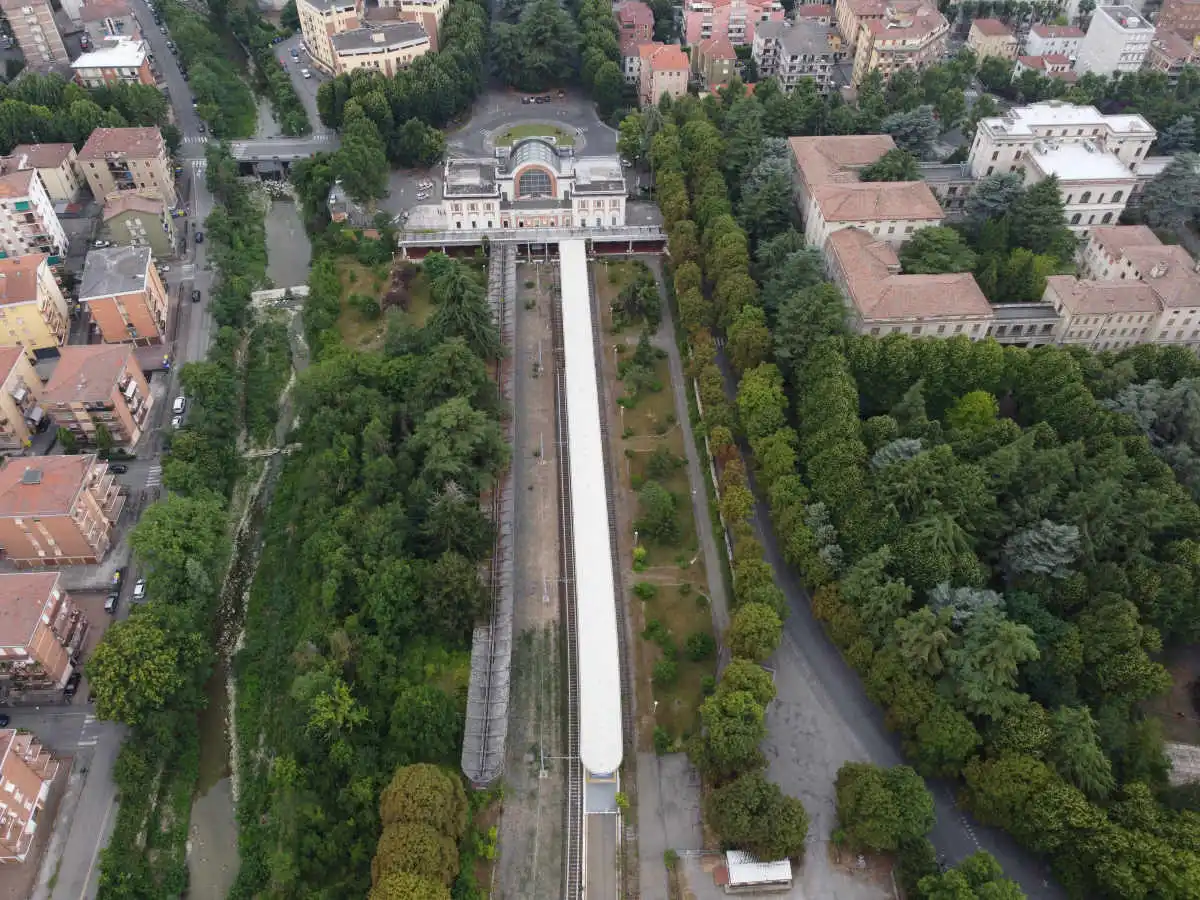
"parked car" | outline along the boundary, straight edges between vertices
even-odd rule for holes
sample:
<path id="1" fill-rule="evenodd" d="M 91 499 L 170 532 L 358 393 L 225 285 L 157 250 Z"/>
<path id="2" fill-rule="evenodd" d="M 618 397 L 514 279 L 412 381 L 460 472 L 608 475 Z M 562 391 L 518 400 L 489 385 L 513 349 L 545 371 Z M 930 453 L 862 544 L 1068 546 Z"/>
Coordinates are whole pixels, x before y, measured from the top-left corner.
<path id="1" fill-rule="evenodd" d="M 301 73 L 302 77 L 306 79 L 311 79 L 312 75 L 310 70 L 306 68 L 302 68 Z"/>
<path id="2" fill-rule="evenodd" d="M 173 402 L 172 409 L 173 414 L 178 415 L 182 415 L 186 409 L 186 398 L 183 396 L 177 396 Z"/>
<path id="3" fill-rule="evenodd" d="M 203 121 L 197 124 L 197 130 L 199 134 L 206 134 L 206 125 Z"/>
<path id="4" fill-rule="evenodd" d="M 296 48 L 292 48 L 290 52 L 291 57 L 295 60 L 299 60 L 299 53 Z"/>
<path id="5" fill-rule="evenodd" d="M 198 289 L 193 289 L 191 293 L 191 298 L 193 303 L 197 303 L 201 301 L 201 291 Z"/>
<path id="6" fill-rule="evenodd" d="M 133 588 L 132 599 L 139 602 L 145 599 L 146 593 L 146 582 L 144 578 L 138 579 Z"/>
<path id="7" fill-rule="evenodd" d="M 128 472 L 128 465 L 117 463 L 109 466 L 109 471 L 115 474 L 124 474 Z"/>
<path id="8" fill-rule="evenodd" d="M 97 249 L 107 248 L 111 246 L 111 242 L 104 240 L 97 240 L 93 243 L 93 247 Z"/>
<path id="9" fill-rule="evenodd" d="M 195 243 L 198 244 L 204 243 L 203 242 L 204 237 L 203 232 L 197 231 L 195 234 Z"/>
<path id="10" fill-rule="evenodd" d="M 105 611 L 110 614 L 115 614 L 119 600 L 119 591 L 111 591 L 106 599 L 104 607 Z"/>
<path id="11" fill-rule="evenodd" d="M 0 728 L 7 728 L 11 720 L 9 715 L 5 714 L 0 714 Z"/>
<path id="12" fill-rule="evenodd" d="M 89 49 L 91 44 L 90 37 L 85 33 L 80 34 L 80 48 L 85 51 Z"/>
<path id="13" fill-rule="evenodd" d="M 171 423 L 171 427 L 175 429 L 181 428 L 183 423 L 183 418 L 180 414 L 172 417 Z"/>
<path id="14" fill-rule="evenodd" d="M 161 24 L 160 23 L 159 28 L 161 34 L 165 35 L 168 33 L 167 30 L 166 26 Z"/>

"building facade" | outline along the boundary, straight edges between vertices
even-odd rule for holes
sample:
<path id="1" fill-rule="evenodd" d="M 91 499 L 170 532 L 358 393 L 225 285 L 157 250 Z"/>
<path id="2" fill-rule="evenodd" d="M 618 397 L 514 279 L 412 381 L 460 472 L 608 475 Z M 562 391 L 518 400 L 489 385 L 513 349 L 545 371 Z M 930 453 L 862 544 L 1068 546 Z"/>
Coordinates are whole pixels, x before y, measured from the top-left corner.
<path id="1" fill-rule="evenodd" d="M 297 11 L 300 21 L 304 42 L 309 51 L 313 64 L 331 74 L 336 74 L 336 62 L 332 41 L 333 35 L 360 28 L 364 18 L 360 0 L 297 0 Z"/>
<path id="2" fill-rule="evenodd" d="M 728 84 L 737 74 L 736 66 L 737 56 L 734 47 L 727 39 L 711 38 L 702 41 L 693 48 L 692 56 L 693 68 L 702 85 L 710 89 L 722 87 Z M 765 27 L 773 23 L 768 23 L 760 27 Z"/>
<path id="3" fill-rule="evenodd" d="M 789 92 L 804 79 L 812 79 L 820 93 L 826 93 L 833 87 L 835 67 L 846 58 L 846 49 L 837 29 L 816 19 L 798 18 L 795 22 L 769 23 L 759 26 L 752 48 L 752 55 L 758 66 L 761 77 L 776 77 L 784 91 Z"/>
<path id="4" fill-rule="evenodd" d="M 689 58 L 679 45 L 653 42 L 639 46 L 640 57 L 639 98 L 641 106 L 657 105 L 664 94 L 676 99 L 686 95 L 691 65 Z"/>
<path id="5" fill-rule="evenodd" d="M 941 224 L 945 215 L 936 197 L 925 182 L 859 182 L 857 172 L 896 147 L 889 135 L 855 136 L 795 137 L 788 140 L 797 166 L 796 200 L 803 217 L 806 243 L 820 251 L 833 233 L 844 228 L 858 228 L 873 238 L 898 247 L 921 228 Z"/>
<path id="6" fill-rule="evenodd" d="M 27 169 L 0 176 L 0 260 L 33 253 L 46 254 L 52 266 L 59 264 L 65 256 L 68 246 L 68 240 L 37 170 Z"/>
<path id="7" fill-rule="evenodd" d="M 40 404 L 43 384 L 20 346 L 0 346 L 0 452 L 21 452 L 30 445 L 34 431 L 44 418 L 44 411 Z"/>
<path id="8" fill-rule="evenodd" d="M 71 143 L 49 143 L 45 144 L 24 144 L 16 146 L 9 156 L 0 160 L 0 168 L 3 172 L 36 169 L 46 194 L 51 201 L 73 202 L 78 198 L 84 182 L 80 172 L 76 150 Z"/>
<path id="9" fill-rule="evenodd" d="M 697 44 L 702 40 L 714 38 L 724 38 L 736 46 L 752 44 L 756 28 L 762 23 L 782 21 L 785 17 L 783 5 L 779 0 L 686 0 L 684 7 L 683 28 L 684 42 L 690 46 Z"/>
<path id="10" fill-rule="evenodd" d="M 101 344 L 97 345 L 70 345 L 62 349 L 61 358 L 42 395 L 46 410 L 56 424 L 69 430 L 81 444 L 95 446 L 100 443 L 100 428 L 106 429 L 114 445 L 133 448 L 143 432 L 153 399 L 132 347 L 126 344 Z"/>
<path id="11" fill-rule="evenodd" d="M 177 238 L 174 217 L 161 199 L 130 194 L 117 197 L 105 203 L 102 213 L 102 236 L 111 242 L 119 245 L 149 248 L 155 258 L 160 259 L 175 255 Z"/>
<path id="12" fill-rule="evenodd" d="M 25 58 L 27 67 L 34 71 L 45 72 L 69 62 L 67 50 L 55 21 L 52 7 L 48 0 L 0 0 L 0 6 L 9 22 L 13 34 Z"/>
<path id="13" fill-rule="evenodd" d="M 53 783 L 58 774 L 60 765 L 30 732 L 18 732 L 14 729 L 0 730 L 0 780 L 3 784 L 3 790 L 0 794 L 0 863 L 21 863 L 25 861 L 33 844 L 39 822 Z"/>
<path id="14" fill-rule="evenodd" d="M 60 572 L 0 574 L 0 695 L 12 699 L 29 690 L 61 690 L 79 667 L 79 657 L 89 629 L 87 618 L 62 585 Z"/>
<path id="15" fill-rule="evenodd" d="M 122 38 L 109 41 L 92 51 L 83 54 L 70 64 L 74 79 L 81 87 L 96 88 L 122 84 L 139 84 L 153 86 L 156 82 L 149 62 L 146 44 L 139 39 Z"/>
<path id="16" fill-rule="evenodd" d="M 99 200 L 106 200 L 114 195 L 127 192 L 141 193 L 146 196 L 157 196 L 173 208 L 177 203 L 173 170 L 166 144 L 159 129 L 154 127 L 128 127 L 124 128 L 98 128 L 94 130 L 78 156 L 79 165 L 94 196 Z"/>
<path id="17" fill-rule="evenodd" d="M 141 346 L 161 343 L 165 334 L 169 308 L 167 291 L 154 264 L 153 252 L 146 246 L 119 246 L 91 250 L 86 259 L 79 290 L 79 302 L 87 308 L 92 319 L 98 326 L 105 343 L 130 343 Z"/>
<path id="18" fill-rule="evenodd" d="M 1178 34 L 1186 40 L 1193 41 L 1200 33 L 1200 0 L 1164 0 L 1156 21 L 1158 28 Z"/>
<path id="19" fill-rule="evenodd" d="M 622 61 L 623 74 L 627 83 L 637 83 L 640 78 L 640 54 L 638 49 L 641 44 L 653 42 L 654 36 L 654 19 L 652 10 L 648 5 L 640 0 L 624 0 L 615 6 L 614 11 L 618 28 L 618 38 Z"/>
<path id="20" fill-rule="evenodd" d="M 1140 70 L 1148 55 L 1156 28 L 1131 6 L 1101 6 L 1095 10 L 1085 37 L 1081 43 L 1075 65 L 1077 71 L 1110 77 L 1115 73 L 1132 73 Z"/>
<path id="21" fill-rule="evenodd" d="M 898 0 L 886 8 L 883 18 L 866 21 L 861 25 L 856 42 L 852 82 L 857 87 L 869 73 L 879 71 L 885 80 L 901 68 L 919 70 L 942 60 L 945 53 L 950 24 L 935 6 L 925 0 Z"/>
<path id="22" fill-rule="evenodd" d="M 473 230 L 545 227 L 583 228 L 624 226 L 626 187 L 620 160 L 615 157 L 576 157 L 570 147 L 556 147 L 543 139 L 531 138 L 515 142 L 512 148 L 498 148 L 496 159 L 447 159 L 444 165 L 442 209 L 450 230 Z"/>
<path id="23" fill-rule="evenodd" d="M 67 302 L 55 278 L 45 254 L 27 254 L 22 256 L 0 260 L 0 343 L 21 347 L 29 360 L 56 356 L 60 347 L 66 343 L 69 330 L 69 314 Z"/>
<path id="24" fill-rule="evenodd" d="M 1078 76 L 1072 69 L 1073 63 L 1069 57 L 1059 54 L 1052 54 L 1043 56 L 1019 56 L 1014 67 L 1013 80 L 1017 81 L 1025 71 L 1034 71 L 1045 77 L 1053 78 L 1068 82 L 1075 82 Z"/>
<path id="25" fill-rule="evenodd" d="M 1039 23 L 1031 27 L 1022 50 L 1023 55 L 1034 56 L 1061 55 L 1073 60 L 1077 57 L 1080 45 L 1085 35 L 1083 30 L 1075 26 L 1048 25 Z"/>
<path id="26" fill-rule="evenodd" d="M 1168 84 L 1176 85 L 1185 66 L 1196 65 L 1200 60 L 1200 52 L 1191 42 L 1174 32 L 1167 31 L 1160 27 L 1155 32 L 1145 64 L 1147 70 L 1161 72 L 1167 76 Z"/>
<path id="27" fill-rule="evenodd" d="M 372 25 L 332 36 L 331 43 L 335 61 L 335 69 L 338 74 L 349 73 L 359 69 L 367 69 L 391 77 L 408 68 L 416 58 L 430 51 L 432 42 L 424 27 L 417 22 L 398 21 L 380 25 Z"/>
<path id="28" fill-rule="evenodd" d="M 122 510 L 125 498 L 107 464 L 92 454 L 9 459 L 0 470 L 0 542 L 6 557 L 20 569 L 42 568 L 98 563 L 110 549 L 113 530 Z"/>
<path id="29" fill-rule="evenodd" d="M 1092 227 L 1115 224 L 1133 192 L 1137 179 L 1131 168 L 1112 155 L 1105 153 L 1095 142 L 1061 143 L 1052 139 L 1035 142 L 1031 151 L 1026 158 L 1025 181 L 1029 186 L 1052 176 L 1057 177 L 1067 223 L 1076 234 L 1086 237 Z"/>
<path id="30" fill-rule="evenodd" d="M 973 20 L 968 34 L 967 45 L 981 59 L 990 56 L 994 56 L 1007 60 L 1015 60 L 1018 50 L 1018 41 L 1012 30 L 1000 20 L 987 18 Z"/>

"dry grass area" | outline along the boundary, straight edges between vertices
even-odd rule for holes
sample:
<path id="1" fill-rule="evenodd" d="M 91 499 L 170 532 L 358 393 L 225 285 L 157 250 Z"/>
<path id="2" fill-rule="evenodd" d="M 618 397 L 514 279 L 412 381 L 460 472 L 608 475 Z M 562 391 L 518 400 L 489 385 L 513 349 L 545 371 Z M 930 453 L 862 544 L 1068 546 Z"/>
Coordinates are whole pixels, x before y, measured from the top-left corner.
<path id="1" fill-rule="evenodd" d="M 369 296 L 382 306 L 392 286 L 390 265 L 369 267 L 350 259 L 344 259 L 339 261 L 339 272 L 342 284 L 341 304 L 342 309 L 337 326 L 343 340 L 351 348 L 376 351 L 382 347 L 387 328 L 387 316 L 370 317 L 357 310 L 349 298 L 356 294 Z M 424 325 L 432 310 L 429 281 L 424 272 L 414 265 L 415 273 L 407 288 L 408 302 L 404 314 L 410 323 L 417 326 Z"/>

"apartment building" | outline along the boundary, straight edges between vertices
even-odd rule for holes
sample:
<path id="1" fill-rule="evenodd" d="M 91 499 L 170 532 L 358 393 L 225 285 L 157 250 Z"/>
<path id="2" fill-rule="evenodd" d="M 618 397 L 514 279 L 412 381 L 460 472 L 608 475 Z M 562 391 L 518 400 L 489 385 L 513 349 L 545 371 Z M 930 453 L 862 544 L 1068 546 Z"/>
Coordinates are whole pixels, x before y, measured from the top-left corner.
<path id="1" fill-rule="evenodd" d="M 859 182 L 857 172 L 896 147 L 890 135 L 794 137 L 788 140 L 797 166 L 796 200 L 803 217 L 806 244 L 821 250 L 830 236 L 840 229 L 859 228 L 874 238 L 898 247 L 920 228 L 941 224 L 945 214 L 926 182 Z"/>
<path id="2" fill-rule="evenodd" d="M 995 173 L 1012 172 L 1022 167 L 1035 142 L 1052 140 L 1062 144 L 1090 142 L 1104 153 L 1112 155 L 1130 169 L 1144 158 L 1155 139 L 1156 132 L 1146 119 L 1139 115 L 1103 115 L 1093 106 L 1080 106 L 1054 101 L 1012 108 L 1005 116 L 985 118 L 980 121 L 969 155 L 972 176 L 978 178 Z"/>
<path id="3" fill-rule="evenodd" d="M 1018 80 L 1025 71 L 1034 71 L 1044 77 L 1053 78 L 1070 83 L 1077 81 L 1078 75 L 1072 69 L 1073 64 L 1070 58 L 1061 54 L 1051 54 L 1043 56 L 1018 56 L 1013 73 L 1013 80 Z"/>
<path id="4" fill-rule="evenodd" d="M 29 446 L 34 432 L 45 416 L 40 400 L 43 385 L 20 346 L 0 346 L 0 452 L 20 451 Z"/>
<path id="5" fill-rule="evenodd" d="M 696 45 L 702 40 L 713 38 L 725 38 L 735 46 L 749 45 L 753 43 L 756 28 L 762 23 L 783 21 L 785 13 L 782 3 L 777 0 L 687 0 L 684 6 L 683 29 L 684 43 L 690 46 Z"/>
<path id="6" fill-rule="evenodd" d="M 1176 85 L 1180 75 L 1185 67 L 1200 62 L 1200 51 L 1190 42 L 1175 32 L 1165 31 L 1161 26 L 1156 29 L 1145 64 L 1147 70 L 1161 72 L 1167 76 L 1168 84 Z"/>
<path id="7" fill-rule="evenodd" d="M 87 307 L 92 319 L 99 327 L 104 343 L 130 343 L 140 346 L 162 343 L 168 317 L 169 301 L 166 289 L 153 263 L 152 251 L 147 246 L 118 246 L 92 250 L 88 253 L 79 289 L 79 302 Z"/>
<path id="8" fill-rule="evenodd" d="M 60 763 L 49 754 L 31 733 L 8 729 L 0 730 L 0 780 L 4 788 L 0 795 L 0 863 L 21 863 L 25 861 L 33 843 L 42 813 L 52 785 L 59 772 Z M 18 664 L 15 659 L 8 666 L 13 669 Z"/>
<path id="9" fill-rule="evenodd" d="M 835 67 L 846 58 L 846 49 L 837 28 L 816 19 L 798 18 L 795 22 L 765 23 L 758 28 L 752 48 L 752 56 L 756 62 L 761 77 L 776 77 L 784 91 L 789 92 L 803 79 L 812 79 L 821 93 L 826 93 L 833 87 Z"/>
<path id="10" fill-rule="evenodd" d="M 1131 6 L 1101 6 L 1095 10 L 1085 36 L 1080 45 L 1075 65 L 1076 71 L 1110 77 L 1115 73 L 1133 73 L 1141 68 L 1149 53 L 1150 47 L 1156 28 Z"/>
<path id="11" fill-rule="evenodd" d="M 792 11 L 792 19 L 797 22 L 806 21 L 824 25 L 835 25 L 836 21 L 833 6 L 828 4 L 814 4 L 795 5 Z"/>
<path id="12" fill-rule="evenodd" d="M 335 69 L 338 74 L 350 73 L 359 69 L 367 69 L 391 77 L 410 66 L 415 59 L 431 50 L 431 39 L 422 24 L 408 21 L 397 21 L 384 24 L 373 25 L 333 35 L 330 39 L 335 62 Z"/>
<path id="13" fill-rule="evenodd" d="M 88 620 L 61 583 L 61 572 L 30 572 L 0 575 L 0 694 L 10 698 L 29 690 L 61 690 L 79 667 L 79 656 L 90 627 Z"/>
<path id="14" fill-rule="evenodd" d="M 1200 0 L 1164 0 L 1158 14 L 1156 25 L 1163 30 L 1176 33 L 1188 41 L 1194 40 L 1200 33 Z"/>
<path id="15" fill-rule="evenodd" d="M 692 58 L 693 70 L 702 84 L 711 90 L 725 86 L 737 75 L 736 65 L 737 59 L 736 50 L 726 38 L 709 38 L 700 42 L 692 49 Z M 763 28 L 774 23 L 767 23 Z"/>
<path id="16" fill-rule="evenodd" d="M 1041 24 L 1036 24 L 1031 27 L 1022 51 L 1024 55 L 1033 56 L 1062 55 L 1073 60 L 1078 55 L 1079 47 L 1085 35 L 1084 31 L 1078 27 Z"/>
<path id="17" fill-rule="evenodd" d="M 142 434 L 153 399 L 132 347 L 127 344 L 98 344 L 94 345 L 71 345 L 62 348 L 60 360 L 42 394 L 44 407 L 56 424 L 71 431 L 81 443 L 93 446 L 99 444 L 100 428 L 106 429 L 114 445 L 133 448 Z"/>
<path id="18" fill-rule="evenodd" d="M 415 22 L 423 26 L 430 39 L 433 52 L 439 51 L 441 28 L 450 5 L 449 0 L 381 0 L 378 8 L 367 8 L 364 13 L 369 20 L 386 16 L 401 20 Z"/>
<path id="19" fill-rule="evenodd" d="M 1052 176 L 1056 177 L 1063 197 L 1066 220 L 1072 230 L 1086 238 L 1091 227 L 1115 224 L 1137 185 L 1137 177 L 1131 168 L 1093 142 L 1063 143 L 1052 138 L 1036 142 L 1026 158 L 1025 181 L 1029 186 Z"/>
<path id="20" fill-rule="evenodd" d="M 80 9 L 80 19 L 93 47 L 100 48 L 108 42 L 124 38 L 139 40 L 143 37 L 140 25 L 127 0 L 91 0 Z"/>
<path id="21" fill-rule="evenodd" d="M 869 21 L 883 21 L 887 10 L 887 3 L 883 0 L 837 0 L 834 6 L 837 26 L 848 46 L 848 50 L 852 52 L 856 50 L 861 27 Z"/>
<path id="22" fill-rule="evenodd" d="M 901 265 L 894 246 L 859 228 L 845 228 L 830 235 L 824 249 L 827 270 L 832 281 L 841 289 L 849 303 L 853 327 L 861 334 L 882 335 L 892 333 L 948 337 L 964 335 L 974 340 L 984 337 L 993 318 L 992 308 L 971 273 L 901 275 Z"/>
<path id="23" fill-rule="evenodd" d="M 1058 329 L 1058 343 L 1083 346 L 1094 351 L 1123 348 L 1149 341 L 1160 317 L 1161 307 L 1159 300 L 1150 286 L 1141 281 L 1111 282 L 1078 279 L 1073 276 L 1057 275 L 1048 277 L 1044 299 L 1053 305 L 1060 318 Z"/>
<path id="24" fill-rule="evenodd" d="M 142 247 L 148 247 L 156 260 L 172 256 L 176 254 L 176 220 L 161 199 L 133 194 L 117 195 L 105 203 L 101 217 L 103 238 L 118 245 Z"/>
<path id="25" fill-rule="evenodd" d="M 900 69 L 920 69 L 940 61 L 945 54 L 949 25 L 947 20 L 929 0 L 899 0 L 886 8 L 883 18 L 863 21 L 856 42 L 852 82 L 857 87 L 870 72 L 880 71 L 885 80 Z"/>
<path id="26" fill-rule="evenodd" d="M 26 66 L 33 71 L 46 72 L 69 61 L 65 45 L 54 19 L 54 13 L 49 0 L 0 0 L 0 6 L 11 27 L 14 36 L 25 58 Z"/>
<path id="27" fill-rule="evenodd" d="M 107 464 L 93 454 L 9 459 L 0 470 L 0 544 L 5 556 L 19 569 L 94 564 L 104 558 L 111 545 L 112 532 L 126 500 Z"/>
<path id="28" fill-rule="evenodd" d="M 0 343 L 21 347 L 29 360 L 56 356 L 60 347 L 66 343 L 69 330 L 69 315 L 67 302 L 55 278 L 46 254 L 28 254 L 0 260 Z"/>
<path id="29" fill-rule="evenodd" d="M 689 58 L 679 45 L 653 42 L 639 46 L 640 62 L 639 99 L 642 106 L 656 105 L 665 93 L 675 100 L 686 95 L 691 65 Z"/>
<path id="30" fill-rule="evenodd" d="M 78 197 L 84 183 L 78 164 L 78 156 L 72 143 L 47 143 L 43 144 L 22 144 L 15 147 L 9 156 L 0 159 L 0 174 L 12 171 L 36 170 L 46 194 L 51 201 L 74 202 Z"/>
<path id="31" fill-rule="evenodd" d="M 991 55 L 1007 60 L 1014 60 L 1018 52 L 1018 41 L 1011 28 L 998 19 L 985 18 L 973 20 L 968 34 L 967 45 L 981 60 Z"/>
<path id="32" fill-rule="evenodd" d="M 297 9 L 304 41 L 314 65 L 330 74 L 336 74 L 336 58 L 333 50 L 332 39 L 333 35 L 360 28 L 364 21 L 363 9 L 360 0 L 297 0 Z"/>
<path id="33" fill-rule="evenodd" d="M 625 0 L 615 5 L 614 12 L 618 27 L 618 38 L 622 60 L 622 70 L 627 83 L 634 84 L 640 80 L 640 53 L 638 49 L 641 44 L 653 42 L 654 22 L 653 12 L 650 7 L 640 0 Z"/>
<path id="34" fill-rule="evenodd" d="M 101 201 L 117 193 L 132 192 L 159 197 L 170 206 L 178 204 L 172 166 L 165 142 L 159 129 L 152 127 L 128 127 L 124 128 L 98 128 L 94 130 L 78 156 L 79 165 L 95 197 Z"/>
<path id="35" fill-rule="evenodd" d="M 48 256 L 52 265 L 60 264 L 68 249 L 68 240 L 37 170 L 27 169 L 0 175 L 0 259 L 11 258 L 32 253 L 42 253 Z"/>
<path id="36" fill-rule="evenodd" d="M 122 84 L 139 84 L 153 86 L 156 82 L 149 62 L 147 46 L 144 41 L 128 38 L 108 41 L 93 51 L 84 53 L 70 64 L 75 82 L 85 88 L 96 88 Z"/>

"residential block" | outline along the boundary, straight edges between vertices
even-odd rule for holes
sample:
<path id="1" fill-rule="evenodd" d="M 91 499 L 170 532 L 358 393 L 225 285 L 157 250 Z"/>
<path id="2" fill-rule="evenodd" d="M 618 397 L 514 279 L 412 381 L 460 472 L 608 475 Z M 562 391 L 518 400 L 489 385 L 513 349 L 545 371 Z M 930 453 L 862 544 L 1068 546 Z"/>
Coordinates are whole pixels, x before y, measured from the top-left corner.
<path id="1" fill-rule="evenodd" d="M 900 69 L 921 69 L 940 61 L 945 53 L 950 24 L 930 0 L 897 0 L 884 8 L 881 16 L 859 17 L 861 22 L 856 40 L 852 84 L 858 86 L 868 74 L 879 70 L 885 80 Z"/>
<path id="2" fill-rule="evenodd" d="M 153 262 L 153 256 L 149 247 L 130 245 L 90 250 L 87 256 L 79 288 L 79 302 L 86 306 L 93 321 L 97 324 L 105 343 L 130 343 L 141 346 L 162 343 L 168 317 L 169 301 L 166 289 Z"/>
<path id="3" fill-rule="evenodd" d="M 30 850 L 53 782 L 58 774 L 60 765 L 30 732 L 19 732 L 14 729 L 2 729 L 0 733 L 0 780 L 4 788 L 0 795 L 0 863 L 20 863 L 25 861 Z"/>
<path id="4" fill-rule="evenodd" d="M 1086 35 L 1080 45 L 1075 65 L 1076 71 L 1111 77 L 1116 73 L 1133 73 L 1141 68 L 1149 53 L 1156 27 L 1131 6 L 1100 6 L 1093 14 Z"/>
<path id="5" fill-rule="evenodd" d="M 100 444 L 100 430 L 105 428 L 115 446 L 134 447 L 144 430 L 153 399 L 132 347 L 127 344 L 100 344 L 96 345 L 72 345 L 62 348 L 60 360 L 42 394 L 43 404 L 56 424 L 71 431 L 79 442 L 94 446 Z"/>
<path id="6" fill-rule="evenodd" d="M 0 174 L 0 260 L 28 254 L 42 253 L 50 257 L 52 265 L 57 265 L 67 253 L 68 241 L 54 208 L 53 203 L 36 168 Z"/>
<path id="7" fill-rule="evenodd" d="M 967 45 L 981 60 L 986 57 L 993 56 L 1008 60 L 1015 60 L 1018 50 L 1018 42 L 1016 36 L 1010 27 L 998 19 L 983 18 L 973 20 L 968 34 Z"/>
<path id="8" fill-rule="evenodd" d="M 0 346 L 0 452 L 22 451 L 29 446 L 34 431 L 46 416 L 40 402 L 43 384 L 20 346 Z"/>
<path id="9" fill-rule="evenodd" d="M 27 67 L 33 71 L 46 72 L 69 61 L 65 45 L 54 18 L 54 12 L 49 0 L 0 0 L 0 7 L 9 23 L 13 34 L 25 58 Z"/>
<path id="10" fill-rule="evenodd" d="M 736 46 L 753 44 L 756 29 L 761 23 L 782 21 L 785 17 L 784 5 L 778 0 L 685 0 L 683 20 L 684 43 L 690 46 L 711 38 L 725 38 Z"/>
<path id="11" fill-rule="evenodd" d="M 61 690 L 79 667 L 79 659 L 90 625 L 85 615 L 61 584 L 61 572 L 54 571 L 0 574 L 0 696 L 11 697 L 30 690 Z"/>
<path id="12" fill-rule="evenodd" d="M 812 80 L 820 93 L 827 93 L 834 85 L 835 67 L 845 59 L 847 52 L 841 36 L 835 27 L 816 18 L 799 18 L 794 22 L 765 23 L 757 29 L 752 49 L 752 57 L 758 66 L 761 77 L 775 77 L 784 91 L 789 93 L 804 79 Z"/>
<path id="13" fill-rule="evenodd" d="M 78 164 L 78 156 L 73 144 L 67 143 L 23 144 L 16 146 L 8 157 L 0 158 L 0 173 L 30 170 L 36 170 L 46 194 L 51 201 L 74 202 L 78 197 L 84 183 Z"/>
<path id="14" fill-rule="evenodd" d="M 688 56 L 678 44 L 652 43 L 639 45 L 640 66 L 639 101 L 642 106 L 657 105 L 664 94 L 676 100 L 686 94 L 691 65 Z"/>
<path id="15" fill-rule="evenodd" d="M 161 199 L 133 194 L 119 194 L 105 203 L 101 216 L 103 238 L 116 244 L 149 248 L 155 258 L 159 259 L 176 255 L 176 219 L 172 216 L 171 211 Z"/>
<path id="16" fill-rule="evenodd" d="M 56 356 L 61 346 L 66 343 L 69 330 L 69 312 L 67 302 L 49 264 L 49 256 L 34 253 L 0 260 L 0 344 L 20 347 L 29 360 Z"/>
<path id="17" fill-rule="evenodd" d="M 96 128 L 78 155 L 79 164 L 93 194 L 99 200 L 106 200 L 114 195 L 127 192 L 159 197 L 172 207 L 177 204 L 173 170 L 166 144 L 159 129 L 154 127 L 128 127 L 124 128 Z"/>
<path id="18" fill-rule="evenodd" d="M 138 84 L 154 86 L 156 82 L 150 65 L 146 43 L 140 39 L 120 38 L 107 41 L 96 49 L 84 53 L 71 63 L 71 69 L 76 83 L 85 88 L 97 88 L 121 84 Z"/>

